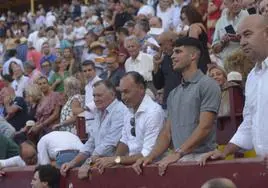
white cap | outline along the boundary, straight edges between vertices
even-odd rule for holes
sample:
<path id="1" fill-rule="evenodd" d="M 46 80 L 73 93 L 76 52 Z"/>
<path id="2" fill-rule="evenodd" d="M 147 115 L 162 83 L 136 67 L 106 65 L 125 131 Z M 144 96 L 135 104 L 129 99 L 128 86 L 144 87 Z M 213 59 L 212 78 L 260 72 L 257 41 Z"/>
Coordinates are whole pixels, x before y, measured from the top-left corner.
<path id="1" fill-rule="evenodd" d="M 241 73 L 233 71 L 231 72 L 227 75 L 227 81 L 242 81 L 242 77 Z"/>

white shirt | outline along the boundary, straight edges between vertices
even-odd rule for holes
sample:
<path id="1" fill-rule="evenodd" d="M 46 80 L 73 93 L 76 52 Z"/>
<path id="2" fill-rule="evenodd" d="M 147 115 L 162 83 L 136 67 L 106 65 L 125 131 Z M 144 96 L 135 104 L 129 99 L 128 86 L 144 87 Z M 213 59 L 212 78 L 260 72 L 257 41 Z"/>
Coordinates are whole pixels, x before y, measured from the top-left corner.
<path id="1" fill-rule="evenodd" d="M 10 63 L 14 61 L 15 62 L 19 65 L 20 65 L 21 68 L 24 73 L 24 69 L 23 64 L 21 60 L 16 58 L 17 57 L 13 57 L 9 59 L 9 60 L 4 63 L 3 68 L 3 75 L 5 75 L 9 74 L 9 69 Z"/>
<path id="2" fill-rule="evenodd" d="M 139 73 L 143 76 L 146 81 L 152 81 L 153 62 L 153 57 L 150 55 L 146 54 L 142 52 L 141 51 L 135 60 L 130 57 L 126 60 L 125 64 L 125 68 L 126 72 L 135 71 Z"/>
<path id="3" fill-rule="evenodd" d="M 229 21 L 228 16 L 227 14 L 228 10 L 224 9 L 221 16 L 219 19 L 216 24 L 215 29 L 212 46 L 219 43 L 223 36 L 226 34 L 225 27 L 231 24 L 236 32 L 238 26 L 245 17 L 248 16 L 248 12 L 244 10 L 241 10 L 239 14 L 234 18 L 236 19 L 230 20 Z M 219 57 L 223 60 L 233 53 L 236 49 L 237 50 L 240 46 L 239 42 L 234 42 L 230 41 L 228 45 L 223 49 L 223 51 L 219 53 Z"/>
<path id="4" fill-rule="evenodd" d="M 29 77 L 23 75 L 17 80 L 13 80 L 11 84 L 11 86 L 15 91 L 15 95 L 21 97 L 23 97 L 23 92 L 25 88 L 30 82 Z"/>
<path id="5" fill-rule="evenodd" d="M 43 136 L 40 140 L 37 145 L 38 157 L 38 163 L 42 165 L 49 164 L 50 164 L 51 160 L 55 160 L 57 155 L 59 151 L 68 150 L 80 150 L 83 146 L 83 144 L 77 136 L 67 131 L 53 131 Z"/>
<path id="6" fill-rule="evenodd" d="M 84 46 L 86 43 L 84 39 L 86 34 L 87 34 L 87 31 L 85 27 L 81 26 L 82 27 L 75 27 L 73 31 L 75 38 L 74 46 Z"/>
<path id="7" fill-rule="evenodd" d="M 268 138 L 267 136 L 268 132 L 268 128 L 267 124 L 268 120 L 268 86 L 268 59 L 267 57 L 261 65 L 261 69 L 255 66 L 248 76 L 246 83 L 245 94 L 245 105 L 243 111 L 243 121 L 239 127 L 237 131 L 233 137 L 230 142 L 242 148 L 246 149 L 250 149 L 254 148 L 258 156 L 259 155 L 268 154 Z"/>
<path id="8" fill-rule="evenodd" d="M 45 23 L 46 27 L 49 27 L 54 26 L 54 25 L 56 21 L 56 17 L 50 12 L 48 12 L 46 16 Z"/>
<path id="9" fill-rule="evenodd" d="M 20 156 L 15 156 L 13 157 L 12 157 L 8 159 L 6 159 L 0 160 L 0 165 L 2 168 L 13 167 L 21 167 L 26 166 L 26 164 L 22 159 Z"/>
<path id="10" fill-rule="evenodd" d="M 164 11 L 161 10 L 159 5 L 158 3 L 157 8 L 156 16 L 162 19 L 162 25 L 165 31 L 168 31 L 173 24 L 173 16 L 175 9 L 175 7 L 173 5 L 168 8 Z"/>
<path id="11" fill-rule="evenodd" d="M 122 137 L 120 141 L 127 145 L 129 150 L 129 155 L 141 154 L 146 157 L 151 151 L 161 130 L 163 126 L 164 118 L 164 112 L 160 105 L 153 101 L 149 96 L 145 95 L 142 102 L 139 107 L 136 113 L 134 115 L 132 110 L 130 110 L 125 114 L 124 125 L 122 133 Z M 131 131 L 132 127 L 129 120 L 135 116 L 135 128 L 136 136 L 132 136 Z"/>
<path id="12" fill-rule="evenodd" d="M 39 37 L 38 35 L 39 31 L 34 31 L 36 32 L 31 33 L 28 38 L 28 44 L 29 42 L 32 43 L 33 47 L 39 52 L 41 52 L 42 48 L 42 44 L 46 41 L 47 41 L 47 38 L 45 37 Z"/>
<path id="13" fill-rule="evenodd" d="M 153 16 L 155 15 L 155 12 L 152 6 L 148 5 L 144 5 L 141 7 L 140 8 L 137 14 L 138 15 Z"/>
<path id="14" fill-rule="evenodd" d="M 85 119 L 87 120 L 92 119 L 93 115 L 93 113 L 92 113 L 95 109 L 96 107 L 94 102 L 93 91 L 93 85 L 98 81 L 102 79 L 97 76 L 95 76 L 92 80 L 91 79 L 85 87 L 85 106 L 90 109 L 91 112 L 86 111 L 85 115 Z"/>

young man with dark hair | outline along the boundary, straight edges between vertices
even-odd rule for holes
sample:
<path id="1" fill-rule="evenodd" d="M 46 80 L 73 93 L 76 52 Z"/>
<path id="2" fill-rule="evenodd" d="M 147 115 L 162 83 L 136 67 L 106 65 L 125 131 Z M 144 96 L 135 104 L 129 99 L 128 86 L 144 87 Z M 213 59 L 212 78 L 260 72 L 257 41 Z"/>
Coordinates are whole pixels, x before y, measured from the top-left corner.
<path id="1" fill-rule="evenodd" d="M 33 188 L 59 188 L 60 186 L 60 173 L 58 169 L 53 166 L 49 165 L 40 165 L 35 169 L 35 173 L 31 183 L 32 187 Z"/>

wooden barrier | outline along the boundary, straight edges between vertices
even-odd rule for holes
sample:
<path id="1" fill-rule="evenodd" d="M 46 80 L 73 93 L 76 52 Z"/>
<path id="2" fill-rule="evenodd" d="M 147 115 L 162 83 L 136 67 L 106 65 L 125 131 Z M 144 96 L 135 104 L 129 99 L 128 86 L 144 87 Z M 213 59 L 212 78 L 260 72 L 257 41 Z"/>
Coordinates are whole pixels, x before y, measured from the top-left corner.
<path id="1" fill-rule="evenodd" d="M 230 113 L 228 116 L 224 116 L 218 117 L 217 122 L 218 122 L 217 127 L 217 143 L 220 145 L 226 145 L 235 133 L 238 127 L 241 123 L 243 118 L 242 113 L 244 105 L 244 99 L 243 92 L 240 86 L 232 86 L 228 88 L 229 96 L 230 109 Z"/>
<path id="2" fill-rule="evenodd" d="M 124 167 L 108 168 L 101 176 L 97 170 L 93 170 L 88 180 L 81 180 L 77 179 L 77 168 L 71 171 L 66 178 L 62 177 L 61 182 L 61 188 L 67 188 L 71 187 L 78 188 L 200 188 L 203 183 L 211 178 L 224 177 L 231 179 L 236 184 L 238 188 L 268 188 L 268 171 L 265 167 L 263 161 L 259 158 L 254 159 L 238 159 L 230 161 L 222 161 L 212 162 L 203 167 L 198 166 L 196 163 L 186 163 L 176 164 L 169 166 L 164 176 L 159 176 L 157 166 L 152 165 L 143 169 L 143 174 L 139 176 L 135 173 L 131 167 Z M 29 187 L 33 174 L 33 167 L 27 167 L 22 169 L 12 168 L 6 170 L 7 176 L 0 179 L 0 188 L 20 188 Z"/>

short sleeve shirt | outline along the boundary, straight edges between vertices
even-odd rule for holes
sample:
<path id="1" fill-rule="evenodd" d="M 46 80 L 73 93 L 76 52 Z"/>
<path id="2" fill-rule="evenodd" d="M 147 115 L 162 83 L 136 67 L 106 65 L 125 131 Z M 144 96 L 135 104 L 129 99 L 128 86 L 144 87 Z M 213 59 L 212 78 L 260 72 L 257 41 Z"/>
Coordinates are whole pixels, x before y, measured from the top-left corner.
<path id="1" fill-rule="evenodd" d="M 201 112 L 212 112 L 217 113 L 220 105 L 221 93 L 220 89 L 217 83 L 212 79 L 205 75 L 199 70 L 195 74 L 190 80 L 186 81 L 182 81 L 182 83 L 170 92 L 167 103 L 168 109 L 168 118 L 171 122 L 171 127 L 172 141 L 175 148 L 179 148 L 191 135 L 195 129 L 199 124 L 199 118 Z M 216 121 L 215 124 L 210 134 L 205 138 L 204 142 L 199 145 L 193 152 L 196 153 L 201 153 L 210 151 L 214 149 L 216 145 L 215 141 L 216 127 Z"/>

